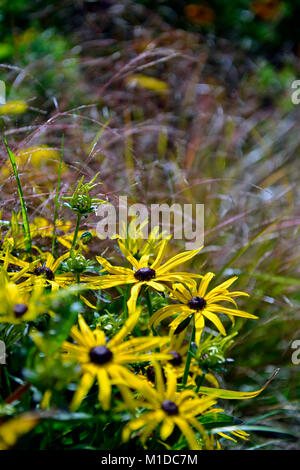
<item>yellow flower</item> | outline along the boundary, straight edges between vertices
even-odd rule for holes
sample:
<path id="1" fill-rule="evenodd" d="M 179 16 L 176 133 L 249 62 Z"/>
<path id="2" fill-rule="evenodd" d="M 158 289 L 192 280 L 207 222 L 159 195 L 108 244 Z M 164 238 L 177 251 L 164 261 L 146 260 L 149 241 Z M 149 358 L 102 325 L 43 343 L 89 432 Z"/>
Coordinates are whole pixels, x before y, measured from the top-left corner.
<path id="1" fill-rule="evenodd" d="M 178 380 L 183 378 L 188 349 L 188 343 L 184 342 L 185 336 L 184 330 L 181 334 L 172 336 L 170 344 L 165 344 L 160 347 L 160 352 L 170 355 L 168 359 L 161 361 L 161 365 L 165 366 L 168 365 L 173 368 Z M 191 385 L 196 387 L 196 379 L 203 376 L 203 372 L 193 357 L 190 367 L 190 372 L 187 383 L 187 386 Z M 150 382 L 154 382 L 155 376 L 154 367 L 151 365 L 146 368 L 146 374 L 147 378 Z M 210 373 L 205 373 L 205 380 L 214 386 L 219 387 L 217 379 Z"/>
<path id="2" fill-rule="evenodd" d="M 27 110 L 28 106 L 26 102 L 22 100 L 14 100 L 16 101 L 11 101 L 1 105 L 0 108 L 0 115 L 7 115 L 5 114 L 11 115 L 15 115 L 22 114 Z"/>
<path id="3" fill-rule="evenodd" d="M 159 232 L 159 226 L 154 227 L 151 231 L 147 239 L 145 240 L 144 230 L 149 222 L 147 218 L 144 222 L 137 226 L 136 219 L 135 217 L 129 224 L 127 230 L 123 226 L 121 233 L 111 237 L 117 239 L 120 249 L 125 257 L 129 254 L 138 259 L 145 255 L 156 256 L 165 240 L 170 240 L 171 236 L 167 236 L 167 232 Z"/>
<path id="4" fill-rule="evenodd" d="M 256 319 L 257 317 L 248 313 L 237 309 L 236 303 L 233 299 L 234 297 L 248 294 L 238 291 L 230 292 L 228 289 L 238 277 L 234 277 L 229 279 L 207 293 L 208 286 L 215 274 L 208 272 L 202 279 L 198 288 L 196 284 L 188 289 L 181 284 L 176 284 L 172 293 L 172 297 L 179 301 L 179 304 L 169 305 L 158 310 L 150 319 L 150 326 L 156 328 L 157 324 L 164 319 L 170 316 L 178 314 L 176 318 L 170 324 L 172 336 L 179 326 L 191 316 L 194 317 L 195 325 L 195 341 L 199 345 L 202 332 L 205 325 L 205 319 L 211 321 L 217 328 L 221 334 L 226 335 L 224 327 L 216 313 L 225 314 L 231 317 L 234 316 Z M 230 308 L 219 305 L 219 301 L 227 301 L 233 303 L 236 308 Z"/>
<path id="5" fill-rule="evenodd" d="M 56 273 L 62 261 L 70 257 L 69 251 L 55 260 L 51 253 L 47 253 L 43 254 L 43 260 L 37 260 L 31 263 L 28 262 L 15 257 L 7 252 L 5 255 L 0 255 L 0 259 L 4 260 L 5 266 L 10 264 L 21 267 L 23 269 L 18 273 L 9 272 L 8 274 L 13 276 L 14 279 L 24 277 L 28 279 L 23 282 L 22 285 L 23 290 L 30 291 L 32 288 L 36 279 L 39 278 L 44 286 L 49 286 L 50 284 L 53 290 L 58 290 L 59 287 L 66 287 L 75 282 L 75 275 L 67 273 L 59 274 Z"/>
<path id="6" fill-rule="evenodd" d="M 79 317 L 79 328 L 73 327 L 70 334 L 72 338 L 77 344 L 66 342 L 63 344 L 62 349 L 70 358 L 76 360 L 80 364 L 82 377 L 79 385 L 74 395 L 71 405 L 72 410 L 77 409 L 97 378 L 99 386 L 99 400 L 103 408 L 107 410 L 110 406 L 112 385 L 116 385 L 123 396 L 124 401 L 128 402 L 130 394 L 130 388 L 135 389 L 139 389 L 141 385 L 141 381 L 134 373 L 129 370 L 128 365 L 130 364 L 163 359 L 168 356 L 165 354 L 152 352 L 153 349 L 169 341 L 168 337 L 141 337 L 130 339 L 124 342 L 124 338 L 132 331 L 138 319 L 139 313 L 133 313 L 120 330 L 111 340 L 107 340 L 105 336 L 105 332 L 99 328 L 91 330 L 86 323 L 81 315 Z"/>
<path id="7" fill-rule="evenodd" d="M 141 431 L 140 437 L 143 445 L 156 428 L 160 427 L 160 438 L 164 441 L 170 437 L 176 427 L 178 427 L 187 440 L 189 446 L 191 450 L 211 449 L 212 442 L 208 437 L 204 427 L 197 419 L 198 416 L 211 412 L 217 413 L 219 410 L 211 409 L 216 402 L 213 397 L 204 397 L 199 398 L 193 391 L 189 390 L 178 392 L 176 375 L 170 367 L 165 367 L 166 381 L 166 385 L 164 382 L 162 372 L 159 366 L 155 364 L 156 372 L 156 389 L 152 388 L 144 381 L 141 390 L 141 399 L 134 401 L 139 408 L 148 410 L 141 413 L 138 418 L 134 419 L 126 425 L 123 431 L 123 440 L 128 441 L 132 433 L 137 431 Z M 198 441 L 194 429 L 201 434 L 201 440 Z"/>
<path id="8" fill-rule="evenodd" d="M 32 413 L 25 413 L 21 415 L 16 417 L 0 425 L 0 450 L 7 450 L 15 445 L 18 439 L 23 435 L 27 433 L 32 429 L 38 424 L 39 418 Z"/>
<path id="9" fill-rule="evenodd" d="M 31 294 L 22 291 L 22 284 L 16 284 L 8 280 L 7 275 L 2 271 L 0 274 L 0 323 L 5 323 L 18 324 L 24 322 L 32 321 L 40 315 L 44 314 L 46 310 L 46 300 L 44 294 L 44 287 L 40 280 L 36 280 L 33 286 L 33 289 Z"/>
<path id="10" fill-rule="evenodd" d="M 33 168 L 40 169 L 46 167 L 50 167 L 57 170 L 60 163 L 60 153 L 57 149 L 48 147 L 49 146 L 43 145 L 16 150 L 15 155 L 16 161 L 19 169 L 23 169 L 26 165 L 30 164 Z M 6 177 L 10 176 L 11 170 L 11 166 L 9 160 L 8 160 L 1 170 L 2 175 Z M 67 167 L 63 164 L 62 171 L 67 171 Z"/>
<path id="11" fill-rule="evenodd" d="M 186 438 L 191 450 L 212 449 L 215 443 L 220 450 L 219 442 L 214 440 L 213 436 L 209 436 L 202 424 L 196 419 L 199 415 L 223 412 L 223 409 L 211 407 L 216 404 L 216 399 L 227 399 L 242 400 L 254 398 L 263 392 L 279 371 L 277 368 L 272 375 L 260 389 L 252 392 L 243 392 L 220 389 L 221 388 L 200 387 L 198 394 L 188 388 L 182 391 L 177 391 L 177 379 L 174 370 L 169 366 L 165 367 L 165 380 L 160 366 L 154 361 L 156 385 L 156 389 L 152 388 L 145 380 L 139 390 L 141 395 L 139 399 L 133 400 L 130 396 L 129 400 L 132 409 L 136 407 L 148 410 L 144 412 L 137 418 L 127 424 L 123 431 L 123 440 L 127 441 L 133 432 L 141 430 L 141 439 L 144 444 L 156 427 L 160 426 L 160 439 L 165 440 L 172 434 L 175 427 L 177 425 Z M 230 426 L 228 433 L 243 439 L 247 439 L 248 434 L 242 430 L 235 426 Z M 191 427 L 195 428 L 200 433 L 202 444 L 198 443 L 195 434 Z M 235 440 L 221 430 L 216 433 L 225 438 Z"/>
<path id="12" fill-rule="evenodd" d="M 123 267 L 113 266 L 106 260 L 100 256 L 96 257 L 100 264 L 111 274 L 101 276 L 98 281 L 94 284 L 88 286 L 93 289 L 97 288 L 104 289 L 120 285 L 133 284 L 129 301 L 128 306 L 129 311 L 133 311 L 140 291 L 143 285 L 150 287 L 157 291 L 162 292 L 167 288 L 167 283 L 176 282 L 182 282 L 189 284 L 193 278 L 202 276 L 195 274 L 182 272 L 172 273 L 170 271 L 179 265 L 189 260 L 198 254 L 200 249 L 184 252 L 175 256 L 160 266 L 164 255 L 168 240 L 164 240 L 154 261 L 149 265 L 149 254 L 142 256 L 140 260 L 136 260 L 130 253 L 127 253 L 126 258 L 132 264 L 133 269 Z"/>

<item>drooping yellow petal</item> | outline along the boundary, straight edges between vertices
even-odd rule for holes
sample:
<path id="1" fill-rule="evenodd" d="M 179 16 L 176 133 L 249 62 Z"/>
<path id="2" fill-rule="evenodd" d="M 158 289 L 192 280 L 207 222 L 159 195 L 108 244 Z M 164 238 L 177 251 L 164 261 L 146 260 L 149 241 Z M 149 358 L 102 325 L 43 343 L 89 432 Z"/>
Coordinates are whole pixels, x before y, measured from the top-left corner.
<path id="1" fill-rule="evenodd" d="M 89 373 L 85 373 L 81 379 L 80 383 L 73 397 L 70 407 L 71 411 L 75 411 L 80 405 L 85 397 L 92 386 L 95 378 L 95 376 Z"/>
<path id="2" fill-rule="evenodd" d="M 226 332 L 224 327 L 217 315 L 216 315 L 208 310 L 209 309 L 204 309 L 203 314 L 204 316 L 214 324 L 222 335 L 226 336 Z"/>
<path id="3" fill-rule="evenodd" d="M 195 434 L 189 425 L 183 418 L 176 416 L 173 417 L 174 421 L 176 424 L 180 429 L 182 433 L 186 438 L 188 442 L 189 446 L 191 450 L 201 450 L 201 448 L 198 443 Z"/>
<path id="4" fill-rule="evenodd" d="M 201 337 L 205 324 L 204 318 L 201 312 L 198 312 L 195 317 L 195 341 L 198 346 L 200 343 Z"/>
<path id="5" fill-rule="evenodd" d="M 110 406 L 111 394 L 111 385 L 107 372 L 104 368 L 100 367 L 98 370 L 97 376 L 98 380 L 99 388 L 99 400 L 104 410 L 108 410 Z"/>
<path id="6" fill-rule="evenodd" d="M 128 311 L 130 312 L 135 310 L 136 305 L 137 301 L 141 288 L 143 284 L 144 283 L 140 282 L 138 283 L 137 283 L 131 288 L 130 297 L 127 303 Z"/>
<path id="7" fill-rule="evenodd" d="M 176 374 L 170 367 L 166 367 L 165 371 L 166 373 L 167 383 L 166 394 L 166 398 L 170 400 L 171 401 L 175 401 L 177 389 L 177 379 Z"/>
<path id="8" fill-rule="evenodd" d="M 160 436 L 163 441 L 167 439 L 173 432 L 175 425 L 174 421 L 173 420 L 169 418 L 165 418 L 161 426 L 160 432 Z"/>

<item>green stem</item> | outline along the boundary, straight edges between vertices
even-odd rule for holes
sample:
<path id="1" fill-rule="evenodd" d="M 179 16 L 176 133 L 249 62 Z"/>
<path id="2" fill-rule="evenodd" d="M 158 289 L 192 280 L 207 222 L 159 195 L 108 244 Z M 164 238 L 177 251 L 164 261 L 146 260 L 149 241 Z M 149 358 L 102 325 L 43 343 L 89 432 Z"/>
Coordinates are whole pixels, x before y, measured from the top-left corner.
<path id="1" fill-rule="evenodd" d="M 81 215 L 79 212 L 77 215 L 75 231 L 74 234 L 71 249 L 71 254 L 76 244 L 78 235 L 79 227 L 80 227 Z"/>
<path id="2" fill-rule="evenodd" d="M 76 273 L 76 282 L 79 286 L 80 282 L 80 273 Z M 80 293 L 79 291 L 77 295 L 78 299 L 80 299 Z"/>
<path id="3" fill-rule="evenodd" d="M 127 304 L 129 291 L 129 285 L 127 285 L 124 290 L 123 293 L 123 315 L 125 321 L 128 317 L 128 308 Z"/>
<path id="4" fill-rule="evenodd" d="M 10 396 L 11 394 L 11 389 L 10 380 L 9 378 L 7 365 L 6 364 L 2 366 L 3 378 L 3 380 L 5 384 L 6 392 L 7 396 Z"/>
<path id="5" fill-rule="evenodd" d="M 151 318 L 153 314 L 153 310 L 152 306 L 151 297 L 149 291 L 149 289 L 145 290 L 145 296 L 148 310 L 150 318 Z"/>
<path id="6" fill-rule="evenodd" d="M 189 348 L 186 361 L 184 373 L 183 378 L 183 385 L 186 385 L 190 368 L 190 366 L 192 358 L 192 342 L 194 342 L 195 336 L 195 325 L 194 316 L 192 320 L 193 322 L 193 326 L 192 333 L 190 339 Z"/>
<path id="7" fill-rule="evenodd" d="M 200 388 L 204 381 L 206 375 L 202 370 L 202 377 L 201 375 L 197 384 L 196 393 L 198 393 Z"/>

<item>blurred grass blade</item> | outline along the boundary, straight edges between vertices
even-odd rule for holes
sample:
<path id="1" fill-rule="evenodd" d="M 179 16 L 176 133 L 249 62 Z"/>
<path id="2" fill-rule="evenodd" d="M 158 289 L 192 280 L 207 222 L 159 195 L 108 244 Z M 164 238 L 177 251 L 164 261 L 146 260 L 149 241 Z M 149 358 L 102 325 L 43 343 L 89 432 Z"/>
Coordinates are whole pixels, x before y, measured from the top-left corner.
<path id="1" fill-rule="evenodd" d="M 52 255 L 54 255 L 56 236 L 56 222 L 58 211 L 58 202 L 60 186 L 63 157 L 64 139 L 64 134 L 62 137 L 61 151 L 60 156 L 60 162 L 58 176 L 57 186 L 56 191 L 55 206 L 53 224 L 52 247 L 51 251 Z"/>
<path id="2" fill-rule="evenodd" d="M 26 239 L 26 250 L 30 253 L 32 253 L 32 244 L 31 240 L 30 229 L 28 220 L 26 203 L 25 202 L 21 185 L 18 173 L 15 156 L 11 151 L 9 148 L 6 138 L 4 136 L 4 141 L 10 160 L 14 173 L 17 183 L 19 197 L 20 199 L 22 215 Z"/>
<path id="3" fill-rule="evenodd" d="M 227 390 L 210 388 L 211 387 L 200 387 L 199 392 L 200 394 L 211 395 L 216 398 L 227 399 L 250 399 L 255 397 L 259 395 L 269 384 L 278 373 L 280 369 L 276 369 L 270 378 L 266 382 L 261 389 L 257 390 L 253 392 L 244 392 Z"/>

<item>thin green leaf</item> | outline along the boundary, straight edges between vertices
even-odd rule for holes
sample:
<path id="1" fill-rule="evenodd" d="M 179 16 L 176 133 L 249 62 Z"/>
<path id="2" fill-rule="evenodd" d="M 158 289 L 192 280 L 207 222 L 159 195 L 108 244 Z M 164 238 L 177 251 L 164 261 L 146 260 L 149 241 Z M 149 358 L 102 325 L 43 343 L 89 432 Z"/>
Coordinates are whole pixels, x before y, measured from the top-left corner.
<path id="1" fill-rule="evenodd" d="M 20 199 L 22 215 L 26 239 L 26 250 L 30 253 L 32 253 L 32 246 L 30 230 L 28 219 L 26 203 L 25 202 L 22 189 L 21 184 L 18 173 L 15 156 L 11 151 L 9 148 L 6 138 L 4 136 L 4 141 L 10 160 L 14 173 L 17 183 L 19 197 Z"/>

